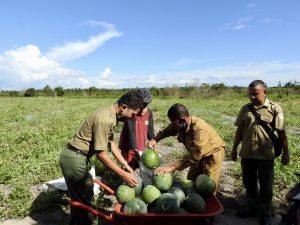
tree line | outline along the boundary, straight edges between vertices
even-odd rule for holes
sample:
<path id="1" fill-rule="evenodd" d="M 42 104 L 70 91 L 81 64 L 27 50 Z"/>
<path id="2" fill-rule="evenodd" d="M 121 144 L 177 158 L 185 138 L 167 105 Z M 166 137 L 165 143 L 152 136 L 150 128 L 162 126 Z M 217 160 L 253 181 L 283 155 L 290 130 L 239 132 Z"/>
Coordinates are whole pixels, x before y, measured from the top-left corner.
<path id="1" fill-rule="evenodd" d="M 182 87 L 178 86 L 168 87 L 153 87 L 149 88 L 153 97 L 172 97 L 179 98 L 216 97 L 222 97 L 231 96 L 235 95 L 242 96 L 247 94 L 247 87 L 237 86 L 227 86 L 223 83 L 219 83 L 211 85 L 204 83 L 200 85 L 187 85 Z M 44 88 L 40 89 L 30 88 L 19 91 L 10 91 L 4 90 L 0 91 L 0 96 L 5 97 L 5 96 L 16 97 L 38 97 L 42 96 L 47 97 L 90 97 L 117 98 L 124 93 L 132 89 L 127 88 L 117 89 L 110 89 L 91 87 L 85 89 L 79 88 L 67 88 L 59 87 L 51 88 L 48 84 Z M 282 83 L 278 81 L 278 86 L 268 88 L 268 94 L 280 98 L 295 96 L 300 96 L 300 83 L 296 81 L 291 81 L 282 85 Z"/>

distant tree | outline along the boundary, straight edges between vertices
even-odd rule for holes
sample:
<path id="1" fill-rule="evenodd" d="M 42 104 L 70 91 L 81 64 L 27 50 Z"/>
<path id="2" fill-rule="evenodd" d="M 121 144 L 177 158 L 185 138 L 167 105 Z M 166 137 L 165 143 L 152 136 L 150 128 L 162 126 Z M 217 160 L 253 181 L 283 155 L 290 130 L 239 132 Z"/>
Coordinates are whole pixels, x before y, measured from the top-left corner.
<path id="1" fill-rule="evenodd" d="M 12 97 L 17 97 L 19 94 L 19 92 L 17 91 L 9 91 L 9 96 Z"/>
<path id="2" fill-rule="evenodd" d="M 33 88 L 29 88 L 25 90 L 24 96 L 27 97 L 34 97 L 36 94 L 36 90 Z"/>
<path id="3" fill-rule="evenodd" d="M 89 88 L 88 88 L 87 92 L 89 96 L 95 96 L 98 90 L 96 87 L 91 87 Z"/>
<path id="4" fill-rule="evenodd" d="M 159 96 L 159 88 L 153 87 L 152 88 L 151 86 L 150 91 L 153 97 L 154 96 L 156 97 Z"/>
<path id="5" fill-rule="evenodd" d="M 53 91 L 49 85 L 47 85 L 42 89 L 44 90 L 42 90 L 45 96 L 53 96 Z"/>
<path id="6" fill-rule="evenodd" d="M 65 94 L 65 90 L 64 92 L 63 87 L 55 87 L 55 89 L 54 89 L 57 96 L 63 96 Z"/>
<path id="7" fill-rule="evenodd" d="M 282 85 L 281 81 L 278 81 L 278 87 L 282 87 Z"/>
<path id="8" fill-rule="evenodd" d="M 226 89 L 226 85 L 223 83 L 218 83 L 216 84 L 212 84 L 211 87 L 213 90 L 222 90 Z"/>
<path id="9" fill-rule="evenodd" d="M 203 88 L 210 88 L 210 85 L 207 83 L 202 83 L 200 87 Z"/>
<path id="10" fill-rule="evenodd" d="M 234 85 L 232 88 L 235 94 L 236 93 L 241 94 L 243 92 L 244 88 L 239 86 Z"/>
<path id="11" fill-rule="evenodd" d="M 284 87 L 288 88 L 289 87 L 294 87 L 295 85 L 295 83 L 291 81 L 290 81 L 286 83 L 285 83 Z"/>

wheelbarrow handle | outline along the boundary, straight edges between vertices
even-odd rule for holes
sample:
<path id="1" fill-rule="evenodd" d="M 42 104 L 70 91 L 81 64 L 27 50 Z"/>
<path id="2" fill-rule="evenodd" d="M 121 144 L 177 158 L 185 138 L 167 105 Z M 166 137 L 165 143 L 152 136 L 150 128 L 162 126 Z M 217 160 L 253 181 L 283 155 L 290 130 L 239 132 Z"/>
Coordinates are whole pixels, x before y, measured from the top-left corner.
<path id="1" fill-rule="evenodd" d="M 96 179 L 93 179 L 93 182 L 97 184 L 101 187 L 106 191 L 112 195 L 116 195 L 115 194 L 114 190 L 113 190 L 107 186 L 107 185 L 100 181 Z"/>
<path id="2" fill-rule="evenodd" d="M 114 213 L 112 213 L 109 215 L 107 215 L 93 208 L 82 203 L 77 201 L 67 200 L 66 199 L 66 204 L 72 206 L 81 208 L 89 212 L 98 217 L 100 217 L 105 219 L 110 222 L 111 222 L 116 225 L 124 225 L 114 220 L 112 214 Z"/>

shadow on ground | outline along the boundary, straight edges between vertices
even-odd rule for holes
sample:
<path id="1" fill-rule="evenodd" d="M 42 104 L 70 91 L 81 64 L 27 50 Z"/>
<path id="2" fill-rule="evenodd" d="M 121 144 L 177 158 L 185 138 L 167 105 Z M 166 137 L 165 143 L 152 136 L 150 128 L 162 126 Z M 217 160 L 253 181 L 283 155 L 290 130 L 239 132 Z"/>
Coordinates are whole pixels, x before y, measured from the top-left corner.
<path id="1" fill-rule="evenodd" d="M 53 191 L 55 192 L 42 192 L 36 197 L 31 206 L 29 216 L 32 220 L 36 221 L 36 225 L 63 225 L 68 224 L 69 218 L 68 212 L 68 208 L 69 207 L 60 205 L 54 202 L 54 200 L 62 199 L 66 196 L 66 192 L 57 191 Z"/>
<path id="2" fill-rule="evenodd" d="M 54 192 L 42 192 L 36 197 L 31 206 L 29 216 L 33 221 L 27 224 L 34 225 L 64 225 L 68 224 L 70 216 L 69 215 L 69 205 L 62 205 L 58 203 L 62 199 L 69 199 L 66 192 L 56 191 Z M 96 204 L 98 211 L 106 215 L 110 215 L 114 210 L 114 205 L 116 204 L 116 200 L 114 196 L 105 194 L 98 194 L 96 200 Z M 99 217 L 99 225 L 109 225 L 113 224 L 103 218 Z"/>

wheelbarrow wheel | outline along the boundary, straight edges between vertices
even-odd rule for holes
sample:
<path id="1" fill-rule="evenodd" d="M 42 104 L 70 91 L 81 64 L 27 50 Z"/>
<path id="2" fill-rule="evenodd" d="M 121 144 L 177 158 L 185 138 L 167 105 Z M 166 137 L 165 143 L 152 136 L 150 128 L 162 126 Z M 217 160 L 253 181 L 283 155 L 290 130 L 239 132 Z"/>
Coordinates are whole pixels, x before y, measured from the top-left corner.
<path id="1" fill-rule="evenodd" d="M 208 217 L 210 218 L 206 218 L 203 222 L 203 223 L 200 224 L 203 225 L 201 224 L 205 225 L 212 225 L 214 223 L 214 219 L 216 218 L 212 217 Z"/>

